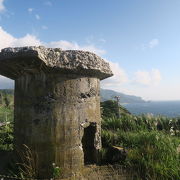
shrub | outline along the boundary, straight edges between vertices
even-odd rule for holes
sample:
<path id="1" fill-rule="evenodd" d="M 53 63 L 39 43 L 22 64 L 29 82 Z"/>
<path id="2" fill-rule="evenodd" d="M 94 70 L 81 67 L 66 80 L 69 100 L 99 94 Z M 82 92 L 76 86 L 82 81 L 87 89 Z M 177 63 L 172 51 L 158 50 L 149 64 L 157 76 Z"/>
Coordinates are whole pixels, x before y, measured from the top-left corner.
<path id="1" fill-rule="evenodd" d="M 179 168 L 180 161 L 180 157 L 177 151 L 177 148 L 180 142 L 178 139 L 164 134 L 160 132 L 154 131 L 149 132 L 141 131 L 143 132 L 134 133 L 132 132 L 128 133 L 120 132 L 118 133 L 119 139 L 119 143 L 124 145 L 123 146 L 127 148 L 128 148 L 128 153 L 126 161 L 127 167 L 134 169 L 137 174 L 142 178 L 147 179 L 179 179 L 180 177 L 180 166 Z"/>
<path id="2" fill-rule="evenodd" d="M 4 124 L 4 126 L 0 127 L 0 150 L 5 150 L 10 151 L 8 150 L 13 150 L 13 138 L 14 140 L 13 131 L 13 124 L 11 123 L 6 124 L 8 123 Z"/>
<path id="3" fill-rule="evenodd" d="M 180 141 L 175 133 L 174 136 L 171 136 L 169 131 L 171 126 L 178 128 L 180 127 L 174 126 L 180 122 L 176 119 L 170 120 L 172 119 L 161 117 L 162 116 L 156 117 L 143 115 L 139 116 L 126 115 L 119 118 L 107 118 L 103 120 L 102 127 L 102 137 L 103 147 L 106 149 L 112 146 L 118 146 L 122 147 L 126 150 L 127 154 L 124 164 L 126 165 L 127 169 L 133 170 L 135 176 L 142 179 L 171 179 L 173 180 L 180 179 L 180 166 L 179 168 L 180 160 L 180 155 L 177 151 L 177 147 L 180 145 Z M 105 156 L 106 154 L 104 149 L 103 159 L 107 159 Z M 158 130 L 158 122 L 162 128 Z"/>

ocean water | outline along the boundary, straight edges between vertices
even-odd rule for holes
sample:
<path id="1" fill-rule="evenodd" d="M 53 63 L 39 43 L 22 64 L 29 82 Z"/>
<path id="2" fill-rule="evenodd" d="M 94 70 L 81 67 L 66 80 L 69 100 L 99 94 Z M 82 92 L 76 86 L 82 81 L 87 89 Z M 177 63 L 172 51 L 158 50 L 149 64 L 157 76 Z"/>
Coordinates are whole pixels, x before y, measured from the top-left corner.
<path id="1" fill-rule="evenodd" d="M 154 115 L 162 115 L 170 117 L 180 117 L 180 101 L 151 101 L 153 102 L 141 103 L 125 104 L 121 104 L 126 108 L 133 114 L 140 115 L 138 114 L 143 114 L 152 113 Z"/>

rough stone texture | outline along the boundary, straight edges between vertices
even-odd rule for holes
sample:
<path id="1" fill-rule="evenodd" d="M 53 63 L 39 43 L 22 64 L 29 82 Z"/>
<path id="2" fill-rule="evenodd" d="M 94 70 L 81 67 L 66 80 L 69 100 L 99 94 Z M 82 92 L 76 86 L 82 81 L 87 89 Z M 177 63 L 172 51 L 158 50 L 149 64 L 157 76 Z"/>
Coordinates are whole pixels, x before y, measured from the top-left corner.
<path id="1" fill-rule="evenodd" d="M 99 57 L 92 53 L 80 51 L 63 51 L 60 49 L 53 49 L 41 47 L 26 47 L 22 48 L 10 48 L 2 50 L 0 54 L 0 74 L 15 80 L 15 120 L 14 118 L 15 146 L 18 149 L 23 149 L 23 144 L 26 144 L 32 151 L 37 153 L 38 159 L 37 166 L 39 178 L 44 178 L 51 177 L 53 163 L 61 167 L 64 176 L 68 176 L 82 168 L 84 164 L 93 163 L 97 162 L 97 156 L 98 152 L 101 147 L 101 127 L 100 104 L 100 80 L 108 77 L 112 75 L 109 65 Z"/>
<path id="2" fill-rule="evenodd" d="M 14 79 L 27 73 L 38 73 L 42 71 L 45 73 L 52 72 L 57 73 L 71 73 L 86 76 L 95 77 L 102 80 L 113 75 L 108 63 L 96 55 L 92 53 L 86 51 L 68 50 L 64 51 L 58 48 L 54 49 L 50 48 L 46 48 L 42 46 L 38 47 L 5 48 L 1 51 L 0 56 L 0 70 L 1 74 L 12 79 Z"/>

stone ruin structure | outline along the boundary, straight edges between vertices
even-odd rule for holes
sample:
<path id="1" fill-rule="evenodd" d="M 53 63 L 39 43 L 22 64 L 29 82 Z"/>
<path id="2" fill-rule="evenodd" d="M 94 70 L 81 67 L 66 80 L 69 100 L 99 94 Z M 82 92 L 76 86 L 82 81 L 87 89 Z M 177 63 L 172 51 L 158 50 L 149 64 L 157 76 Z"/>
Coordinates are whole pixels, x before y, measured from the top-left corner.
<path id="1" fill-rule="evenodd" d="M 19 150 L 23 150 L 23 144 L 27 145 L 32 151 L 37 153 L 38 161 L 37 159 L 38 178 L 44 178 L 51 177 L 52 169 L 52 163 L 54 163 L 62 169 L 63 174 L 68 175 L 81 169 L 85 164 L 97 162 L 97 154 L 101 147 L 101 126 L 100 103 L 100 81 L 113 75 L 108 63 L 96 55 L 90 52 L 74 50 L 68 50 L 64 51 L 58 48 L 53 49 L 40 46 L 41 47 L 32 47 L 10 48 L 3 49 L 0 54 L 0 74 L 15 81 L 15 98 L 14 121 L 14 140 L 15 148 Z"/>

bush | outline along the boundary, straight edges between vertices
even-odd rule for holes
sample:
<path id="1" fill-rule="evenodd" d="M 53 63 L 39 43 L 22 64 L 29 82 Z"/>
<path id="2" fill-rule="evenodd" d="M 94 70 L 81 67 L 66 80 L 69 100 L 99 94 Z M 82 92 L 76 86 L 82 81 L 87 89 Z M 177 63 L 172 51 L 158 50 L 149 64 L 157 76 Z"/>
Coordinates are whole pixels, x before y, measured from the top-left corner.
<path id="1" fill-rule="evenodd" d="M 13 150 L 13 137 L 14 139 L 13 132 L 13 125 L 11 122 L 10 124 L 6 124 L 2 127 L 0 127 L 0 150 L 5 150 L 10 151 L 8 150 Z"/>
<path id="2" fill-rule="evenodd" d="M 180 157 L 177 151 L 177 148 L 180 142 L 179 139 L 166 135 L 161 132 L 154 131 L 148 132 L 142 131 L 137 133 L 131 132 L 127 133 L 123 132 L 119 132 L 118 135 L 119 140 L 119 144 L 128 149 L 128 153 L 126 161 L 127 166 L 135 170 L 135 172 L 143 178 L 148 179 L 179 179 L 180 177 Z"/>
<path id="3" fill-rule="evenodd" d="M 179 146 L 180 142 L 178 138 L 178 133 L 171 135 L 170 129 L 173 125 L 174 131 L 178 130 L 179 126 L 177 126 L 179 122 L 177 119 L 172 119 L 159 116 L 160 117 L 154 117 L 151 115 L 134 116 L 130 115 L 127 115 L 120 118 L 105 118 L 102 123 L 102 141 L 104 150 L 103 154 L 103 158 L 107 160 L 106 153 L 107 149 L 113 146 L 123 147 L 127 153 L 126 158 L 124 164 L 126 165 L 127 169 L 132 170 L 134 175 L 142 179 L 158 179 L 165 180 L 171 179 L 173 180 L 180 179 L 180 155 L 177 151 L 177 147 Z"/>

